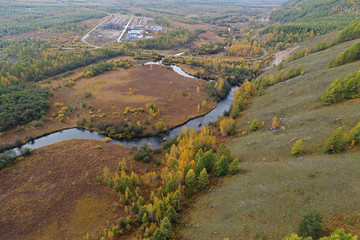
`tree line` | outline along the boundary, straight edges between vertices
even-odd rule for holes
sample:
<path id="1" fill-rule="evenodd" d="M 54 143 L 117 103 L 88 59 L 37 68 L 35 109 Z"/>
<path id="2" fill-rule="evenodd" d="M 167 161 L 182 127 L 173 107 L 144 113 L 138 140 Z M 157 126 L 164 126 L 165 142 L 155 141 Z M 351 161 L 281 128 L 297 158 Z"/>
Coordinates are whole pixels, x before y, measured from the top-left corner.
<path id="1" fill-rule="evenodd" d="M 344 52 L 341 52 L 336 58 L 332 58 L 328 63 L 328 67 L 331 68 L 343 65 L 360 59 L 360 42 L 356 42 L 355 44 Z"/>
<path id="2" fill-rule="evenodd" d="M 335 79 L 331 85 L 328 88 L 321 98 L 321 103 L 325 106 L 330 105 L 350 99 L 359 98 L 360 96 L 360 71 L 355 71 L 355 72 L 348 75 L 342 80 L 339 78 Z"/>
<path id="3" fill-rule="evenodd" d="M 138 40 L 136 43 L 136 47 L 142 49 L 168 49 L 177 47 L 182 46 L 189 43 L 195 39 L 195 34 L 191 31 L 185 28 L 181 27 L 173 30 L 169 30 L 161 33 L 159 35 L 152 39 L 148 39 Z"/>

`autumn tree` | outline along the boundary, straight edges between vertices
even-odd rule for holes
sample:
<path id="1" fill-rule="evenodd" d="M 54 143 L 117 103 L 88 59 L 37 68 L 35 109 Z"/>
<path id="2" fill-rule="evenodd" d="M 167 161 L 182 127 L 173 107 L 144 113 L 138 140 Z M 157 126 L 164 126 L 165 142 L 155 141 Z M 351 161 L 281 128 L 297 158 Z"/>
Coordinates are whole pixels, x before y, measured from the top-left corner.
<path id="1" fill-rule="evenodd" d="M 333 131 L 329 138 L 328 138 L 326 143 L 323 149 L 325 153 L 333 154 L 334 153 L 338 153 L 344 151 L 345 146 L 344 141 L 344 135 L 345 127 L 341 127 Z"/>
<path id="2" fill-rule="evenodd" d="M 231 127 L 235 122 L 235 120 L 231 118 L 225 117 L 220 123 L 220 131 L 222 135 L 222 136 L 226 136 L 228 134 Z"/>
<path id="3" fill-rule="evenodd" d="M 356 236 L 352 236 L 352 234 L 348 234 L 342 229 L 338 229 L 329 236 L 320 238 L 320 240 L 357 240 L 357 238 Z"/>
<path id="4" fill-rule="evenodd" d="M 291 154 L 294 156 L 301 156 L 304 152 L 303 147 L 304 149 L 303 142 L 300 138 L 300 140 L 296 141 L 291 150 Z"/>
<path id="5" fill-rule="evenodd" d="M 302 74 L 302 70 L 301 65 L 298 65 L 295 71 L 295 76 L 298 76 Z"/>
<path id="6" fill-rule="evenodd" d="M 277 129 L 279 127 L 278 118 L 277 116 L 274 116 L 272 120 L 272 124 L 271 124 L 273 129 Z"/>
<path id="7" fill-rule="evenodd" d="M 251 125 L 250 128 L 251 131 L 256 131 L 258 128 L 258 123 L 257 119 L 254 119 L 254 120 Z"/>

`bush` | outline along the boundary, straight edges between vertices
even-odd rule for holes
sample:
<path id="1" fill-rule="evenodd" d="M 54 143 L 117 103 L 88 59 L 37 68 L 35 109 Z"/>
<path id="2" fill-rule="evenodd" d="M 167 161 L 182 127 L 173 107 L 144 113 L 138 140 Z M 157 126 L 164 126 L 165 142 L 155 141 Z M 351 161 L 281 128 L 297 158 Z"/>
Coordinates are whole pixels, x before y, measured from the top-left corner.
<path id="1" fill-rule="evenodd" d="M 345 150 L 344 135 L 345 127 L 341 127 L 332 132 L 332 133 L 328 139 L 323 149 L 324 152 L 330 154 L 337 153 L 341 152 Z"/>
<path id="2" fill-rule="evenodd" d="M 300 156 L 304 153 L 303 151 L 304 145 L 303 147 L 303 142 L 300 138 L 300 140 L 296 141 L 292 148 L 291 153 L 294 156 Z"/>
<path id="3" fill-rule="evenodd" d="M 28 147 L 23 148 L 21 150 L 21 154 L 24 155 L 30 155 L 31 151 L 32 150 Z"/>
<path id="4" fill-rule="evenodd" d="M 15 139 L 14 144 L 17 148 L 18 147 L 22 145 L 22 142 L 19 137 L 16 136 Z"/>
<path id="5" fill-rule="evenodd" d="M 92 94 L 89 92 L 84 92 L 84 97 L 87 98 L 91 96 Z"/>
<path id="6" fill-rule="evenodd" d="M 43 126 L 43 122 L 41 121 L 35 121 L 33 124 L 34 127 L 39 127 Z"/>
<path id="7" fill-rule="evenodd" d="M 8 153 L 0 153 L 0 169 L 4 168 L 8 165 L 9 161 L 10 161 L 16 157 L 16 155 L 14 151 L 12 151 Z"/>
<path id="8" fill-rule="evenodd" d="M 298 232 L 299 236 L 304 237 L 308 237 L 317 238 L 321 235 L 322 231 L 322 227 L 321 224 L 323 220 L 323 218 L 321 212 L 315 210 L 303 216 L 303 218 L 300 223 Z"/>
<path id="9" fill-rule="evenodd" d="M 77 121 L 77 126 L 81 126 L 82 127 L 86 124 L 87 120 L 85 117 L 82 117 L 81 119 Z"/>
<path id="10" fill-rule="evenodd" d="M 141 161 L 146 163 L 151 161 L 151 157 L 149 149 L 147 144 L 145 143 L 140 147 L 140 151 L 135 152 L 133 155 L 134 159 L 137 161 Z"/>

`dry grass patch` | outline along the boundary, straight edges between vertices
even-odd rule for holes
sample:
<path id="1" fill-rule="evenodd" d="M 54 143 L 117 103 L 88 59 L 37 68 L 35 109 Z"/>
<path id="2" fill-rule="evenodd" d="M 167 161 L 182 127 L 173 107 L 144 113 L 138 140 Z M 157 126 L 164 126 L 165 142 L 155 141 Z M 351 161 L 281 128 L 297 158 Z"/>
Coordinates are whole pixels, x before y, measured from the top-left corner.
<path id="1" fill-rule="evenodd" d="M 120 209 L 118 196 L 103 182 L 99 183 L 96 178 L 103 175 L 103 168 L 115 169 L 120 160 L 124 157 L 128 166 L 136 172 L 141 173 L 145 170 L 145 165 L 133 160 L 129 149 L 119 145 L 93 140 L 71 140 L 57 143 L 34 151 L 24 160 L 9 168 L 5 169 L 0 172 L 1 191 L 0 200 L 2 204 L 0 211 L 0 226 L 2 239 L 77 239 L 85 236 L 88 231 L 94 237 L 103 229 L 112 225 L 117 218 L 125 215 Z M 155 164 L 147 164 L 150 170 L 155 169 Z M 96 149 L 96 145 L 101 145 L 102 149 Z"/>

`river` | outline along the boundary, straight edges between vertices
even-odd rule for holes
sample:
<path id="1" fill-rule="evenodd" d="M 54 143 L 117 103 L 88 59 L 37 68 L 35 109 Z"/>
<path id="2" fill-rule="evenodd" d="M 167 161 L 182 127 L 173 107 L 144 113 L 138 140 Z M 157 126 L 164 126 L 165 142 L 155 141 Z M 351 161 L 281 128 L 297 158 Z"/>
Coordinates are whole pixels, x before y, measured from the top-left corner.
<path id="1" fill-rule="evenodd" d="M 216 107 L 208 113 L 202 116 L 192 119 L 180 126 L 172 129 L 165 133 L 164 135 L 160 136 L 147 137 L 138 139 L 131 140 L 121 139 L 122 140 L 115 139 L 111 140 L 110 143 L 120 144 L 127 147 L 139 146 L 145 143 L 151 148 L 157 148 L 162 146 L 166 139 L 171 139 L 177 136 L 185 125 L 188 129 L 201 130 L 206 125 L 208 125 L 212 122 L 216 121 L 219 117 L 223 116 L 224 112 L 230 109 L 234 96 L 234 91 L 239 87 L 232 87 L 231 91 L 225 98 L 218 102 Z M 101 140 L 107 137 L 107 136 L 94 131 L 91 131 L 79 128 L 73 128 L 71 129 L 62 130 L 39 138 L 25 144 L 21 148 L 25 148 L 27 147 L 33 150 L 65 140 L 78 139 L 86 139 Z M 171 68 L 180 75 L 189 78 L 196 78 L 188 74 L 179 67 L 172 64 Z M 18 147 L 11 150 L 14 150 L 18 156 L 20 154 L 20 150 Z M 161 62 L 149 62 L 145 64 L 161 64 Z"/>

